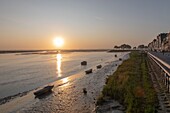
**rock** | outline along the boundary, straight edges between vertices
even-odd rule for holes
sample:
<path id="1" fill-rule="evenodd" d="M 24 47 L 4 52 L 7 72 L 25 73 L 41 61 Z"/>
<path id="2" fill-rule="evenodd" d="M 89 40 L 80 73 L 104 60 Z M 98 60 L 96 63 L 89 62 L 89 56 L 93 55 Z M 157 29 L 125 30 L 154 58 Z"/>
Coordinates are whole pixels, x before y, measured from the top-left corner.
<path id="1" fill-rule="evenodd" d="M 86 88 L 83 88 L 83 93 L 86 94 L 87 94 L 87 92 Z"/>

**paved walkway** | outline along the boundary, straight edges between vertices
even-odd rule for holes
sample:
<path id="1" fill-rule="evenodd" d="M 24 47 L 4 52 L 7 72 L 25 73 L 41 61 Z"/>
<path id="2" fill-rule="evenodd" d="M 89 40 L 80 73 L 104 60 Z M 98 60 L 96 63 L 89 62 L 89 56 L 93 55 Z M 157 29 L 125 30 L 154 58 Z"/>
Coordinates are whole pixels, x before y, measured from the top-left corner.
<path id="1" fill-rule="evenodd" d="M 149 52 L 159 58 L 165 62 L 170 65 L 170 52 L 167 52 L 163 54 L 164 53 L 158 52 Z"/>
<path id="2" fill-rule="evenodd" d="M 148 63 L 149 69 L 149 75 L 150 75 L 152 80 L 153 86 L 157 94 L 158 99 L 159 103 L 156 107 L 156 111 L 158 111 L 155 113 L 170 113 L 170 96 L 169 92 L 168 92 L 163 80 L 164 80 L 163 76 L 160 76 L 160 73 L 156 71 L 159 71 L 158 67 L 154 64 L 156 63 L 154 62 L 150 59 Z"/>

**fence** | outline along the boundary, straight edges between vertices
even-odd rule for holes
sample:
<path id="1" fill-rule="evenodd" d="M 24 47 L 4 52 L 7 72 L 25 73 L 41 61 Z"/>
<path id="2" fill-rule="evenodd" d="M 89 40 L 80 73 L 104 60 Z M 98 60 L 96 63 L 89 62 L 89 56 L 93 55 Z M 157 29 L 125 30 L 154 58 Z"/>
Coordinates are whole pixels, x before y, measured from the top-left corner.
<path id="1" fill-rule="evenodd" d="M 155 67 L 156 70 L 155 70 L 157 74 L 161 75 L 160 76 L 161 79 L 162 77 L 162 80 L 166 87 L 169 93 L 170 91 L 170 65 L 160 59 L 152 54 L 148 52 L 149 59 L 150 58 L 153 62 L 154 63 L 153 66 L 154 64 L 158 66 Z"/>

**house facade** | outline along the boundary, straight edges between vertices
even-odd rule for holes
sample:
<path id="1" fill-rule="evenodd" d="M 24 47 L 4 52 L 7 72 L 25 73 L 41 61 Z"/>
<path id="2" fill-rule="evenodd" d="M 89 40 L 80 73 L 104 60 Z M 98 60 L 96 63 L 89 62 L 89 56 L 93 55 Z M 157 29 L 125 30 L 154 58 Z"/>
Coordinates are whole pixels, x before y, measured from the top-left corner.
<path id="1" fill-rule="evenodd" d="M 163 41 L 163 49 L 166 51 L 170 51 L 170 34 L 169 32 L 167 36 Z"/>
<path id="2" fill-rule="evenodd" d="M 148 44 L 148 49 L 152 51 L 170 51 L 170 33 L 160 33 L 153 41 Z"/>

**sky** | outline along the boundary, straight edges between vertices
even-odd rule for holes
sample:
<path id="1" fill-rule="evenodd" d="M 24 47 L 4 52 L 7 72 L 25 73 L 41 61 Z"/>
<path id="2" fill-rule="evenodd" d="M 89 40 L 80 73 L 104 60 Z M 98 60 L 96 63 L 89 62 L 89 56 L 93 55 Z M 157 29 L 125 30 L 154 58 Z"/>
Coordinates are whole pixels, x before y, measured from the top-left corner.
<path id="1" fill-rule="evenodd" d="M 113 48 L 115 45 L 119 45 L 124 43 L 129 44 L 133 47 L 142 44 L 146 45 L 154 39 L 159 33 L 164 32 L 170 32 L 170 17 L 169 13 L 170 9 L 170 0 L 0 0 L 0 50 L 19 50 L 42 49 L 57 49 L 53 44 L 53 39 L 58 36 L 63 37 L 65 43 L 61 49 L 108 49 Z"/>

